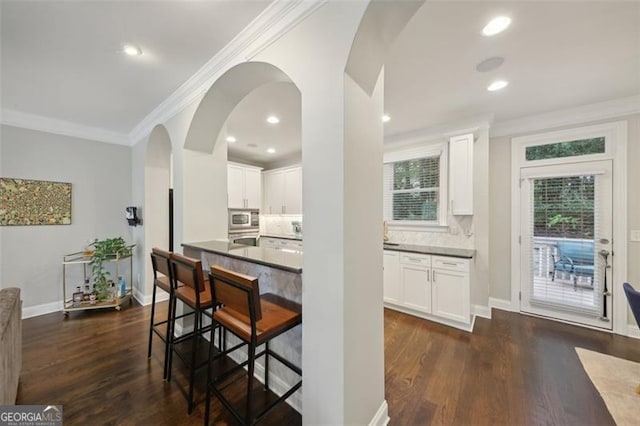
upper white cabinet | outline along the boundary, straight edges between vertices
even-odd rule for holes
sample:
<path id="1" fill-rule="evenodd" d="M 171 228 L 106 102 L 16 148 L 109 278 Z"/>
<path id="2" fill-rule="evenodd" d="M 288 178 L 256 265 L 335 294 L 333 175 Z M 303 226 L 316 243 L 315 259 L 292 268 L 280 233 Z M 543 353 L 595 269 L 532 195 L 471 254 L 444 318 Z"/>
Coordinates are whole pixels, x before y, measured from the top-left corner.
<path id="1" fill-rule="evenodd" d="M 259 209 L 261 204 L 261 169 L 249 166 L 243 166 L 236 164 L 228 164 L 228 204 L 229 208 L 248 208 Z"/>
<path id="2" fill-rule="evenodd" d="M 474 139 L 473 134 L 464 134 L 466 135 L 456 136 L 451 138 L 449 144 L 450 177 L 449 181 L 450 191 L 450 201 L 451 213 L 454 215 L 473 215 L 473 151 Z"/>
<path id="3" fill-rule="evenodd" d="M 299 167 L 280 170 L 263 172 L 264 200 L 262 213 L 266 214 L 288 214 L 297 215 L 302 214 L 302 169 Z"/>

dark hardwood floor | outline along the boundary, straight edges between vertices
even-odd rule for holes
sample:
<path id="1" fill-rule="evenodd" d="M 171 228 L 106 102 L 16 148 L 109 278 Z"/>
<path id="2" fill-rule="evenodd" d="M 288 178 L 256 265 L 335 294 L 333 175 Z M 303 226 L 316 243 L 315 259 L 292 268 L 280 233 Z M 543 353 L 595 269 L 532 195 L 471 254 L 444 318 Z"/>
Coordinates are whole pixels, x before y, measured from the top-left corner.
<path id="1" fill-rule="evenodd" d="M 493 310 L 493 320 L 477 319 L 473 335 L 393 311 L 385 310 L 386 395 L 392 425 L 421 425 L 434 424 L 457 425 L 526 425 L 551 424 L 558 425 L 615 424 L 602 400 L 585 373 L 574 350 L 576 346 L 640 362 L 640 341 L 503 311 Z M 200 403 L 191 417 L 186 414 L 186 402 L 176 382 L 167 383 L 162 380 L 162 348 L 159 340 L 155 339 L 152 359 L 147 360 L 146 351 L 150 308 L 135 305 L 120 312 L 104 311 L 72 313 L 67 320 L 59 313 L 23 320 L 23 369 L 18 397 L 18 404 L 63 404 L 65 425 L 117 424 L 122 425 L 180 425 L 203 424 L 204 404 Z M 301 425 L 301 417 L 285 403 L 261 423 L 265 425 Z M 215 424 L 235 424 L 215 398 L 212 403 L 212 419 Z M 240 399 L 242 388 L 239 383 L 228 388 L 229 394 Z M 185 383 L 184 377 L 174 369 L 174 381 Z"/>
<path id="2" fill-rule="evenodd" d="M 640 362 L 640 341 L 633 339 L 494 309 L 492 320 L 477 318 L 473 335 L 468 333 L 392 311 L 385 310 L 386 394 L 392 425 L 607 425 L 615 425 L 602 399 L 583 369 L 574 348 L 579 347 Z"/>

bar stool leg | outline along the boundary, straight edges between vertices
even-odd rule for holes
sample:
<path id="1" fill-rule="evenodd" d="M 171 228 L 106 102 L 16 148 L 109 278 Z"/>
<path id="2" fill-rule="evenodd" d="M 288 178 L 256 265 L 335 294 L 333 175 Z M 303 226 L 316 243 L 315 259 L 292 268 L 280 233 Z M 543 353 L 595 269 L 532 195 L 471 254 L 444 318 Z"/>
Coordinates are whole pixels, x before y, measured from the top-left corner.
<path id="1" fill-rule="evenodd" d="M 254 376 L 255 358 L 255 354 L 256 348 L 254 343 L 249 343 L 248 346 L 248 377 L 247 400 L 246 407 L 245 424 L 249 425 L 252 424 L 252 415 L 251 417 L 252 409 L 252 401 Z"/>
<path id="2" fill-rule="evenodd" d="M 167 328 L 167 352 L 168 356 L 165 358 L 168 360 L 167 365 L 166 381 L 170 382 L 171 380 L 172 367 L 173 351 L 174 329 L 176 317 L 175 313 L 177 308 L 177 299 L 174 297 L 170 297 L 170 309 L 172 313 L 171 319 Z"/>
<path id="3" fill-rule="evenodd" d="M 167 380 L 171 347 L 170 345 L 172 336 L 173 307 L 172 299 L 171 294 L 168 303 L 168 309 L 166 326 L 165 337 L 165 347 L 163 371 L 163 379 Z"/>
<path id="4" fill-rule="evenodd" d="M 156 298 L 156 286 L 154 283 L 153 287 L 152 300 L 151 308 L 149 333 L 148 352 L 148 358 L 151 358 L 152 348 L 153 329 L 154 325 L 155 306 Z"/>
<path id="5" fill-rule="evenodd" d="M 193 397 L 194 389 L 194 385 L 196 369 L 196 362 L 197 342 L 199 334 L 198 331 L 200 327 L 201 313 L 197 311 L 194 316 L 194 326 L 192 340 L 193 338 L 192 351 L 192 356 L 190 370 L 190 378 L 189 389 L 188 414 L 191 415 L 193 411 L 194 407 Z"/>
<path id="6" fill-rule="evenodd" d="M 268 340 L 265 344 L 265 378 L 264 382 L 265 386 L 265 391 L 269 391 L 269 342 Z"/>

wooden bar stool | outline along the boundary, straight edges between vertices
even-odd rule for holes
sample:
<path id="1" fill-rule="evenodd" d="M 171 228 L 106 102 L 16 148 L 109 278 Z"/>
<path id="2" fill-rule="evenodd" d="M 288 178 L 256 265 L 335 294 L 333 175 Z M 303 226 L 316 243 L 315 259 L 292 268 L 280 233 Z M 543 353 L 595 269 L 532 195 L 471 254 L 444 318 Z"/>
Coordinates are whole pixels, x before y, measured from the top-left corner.
<path id="1" fill-rule="evenodd" d="M 269 390 L 269 362 L 270 356 L 301 376 L 301 369 L 269 349 L 269 341 L 296 326 L 302 323 L 301 305 L 270 293 L 260 296 L 257 278 L 239 274 L 214 265 L 209 276 L 209 282 L 214 303 L 221 305 L 213 314 L 214 322 L 221 325 L 224 330 L 228 330 L 240 339 L 241 343 L 221 352 L 215 358 L 226 355 L 244 346 L 248 347 L 248 360 L 221 373 L 216 371 L 213 375 L 212 361 L 209 364 L 207 378 L 207 392 L 205 414 L 205 426 L 209 423 L 211 392 L 215 395 L 240 423 L 250 425 L 259 421 L 281 402 L 283 402 L 302 386 L 302 379 L 280 397 L 257 414 L 253 415 L 253 392 L 255 360 L 265 355 L 265 390 Z M 217 384 L 246 365 L 248 372 L 247 377 L 246 410 L 244 418 L 237 410 L 222 394 Z M 265 349 L 256 354 L 257 346 L 265 344 Z"/>
<path id="2" fill-rule="evenodd" d="M 169 351 L 167 371 L 167 381 L 171 381 L 173 357 L 174 353 L 189 369 L 189 387 L 188 392 L 184 392 L 188 402 L 188 414 L 192 413 L 195 407 L 194 396 L 194 386 L 197 370 L 207 364 L 208 357 L 201 364 L 196 365 L 199 338 L 209 331 L 213 332 L 213 320 L 211 325 L 203 326 L 203 314 L 212 319 L 212 314 L 206 311 L 214 307 L 210 291 L 210 287 L 204 278 L 201 261 L 186 257 L 179 254 L 173 253 L 170 261 L 173 284 L 172 289 L 172 305 L 171 331 L 169 341 Z M 194 322 L 193 331 L 177 337 L 174 336 L 175 320 L 193 315 Z M 185 356 L 175 347 L 180 343 L 192 339 L 191 352 Z M 178 299 L 194 311 L 179 316 L 175 314 Z"/>
<path id="3" fill-rule="evenodd" d="M 154 275 L 152 297 L 148 349 L 148 358 L 151 358 L 153 336 L 154 332 L 163 342 L 165 346 L 163 365 L 163 379 L 167 379 L 167 371 L 170 333 L 171 331 L 170 325 L 172 314 L 172 304 L 171 299 L 172 295 L 170 258 L 172 253 L 157 248 L 153 248 L 151 254 L 151 259 L 153 270 L 153 277 Z M 156 293 L 158 288 L 168 293 L 170 297 L 167 318 L 161 321 L 155 322 Z M 165 327 L 164 334 L 161 328 L 164 324 Z"/>

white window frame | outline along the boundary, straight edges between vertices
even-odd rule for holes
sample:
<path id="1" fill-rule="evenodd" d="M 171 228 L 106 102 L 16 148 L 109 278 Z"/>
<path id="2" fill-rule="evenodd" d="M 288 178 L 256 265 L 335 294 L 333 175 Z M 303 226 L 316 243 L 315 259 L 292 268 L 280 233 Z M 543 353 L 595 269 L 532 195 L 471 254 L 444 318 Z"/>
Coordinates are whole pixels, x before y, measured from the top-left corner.
<path id="1" fill-rule="evenodd" d="M 438 207 L 438 221 L 409 221 L 387 220 L 388 217 L 392 217 L 391 211 L 384 211 L 384 217 L 391 229 L 399 231 L 408 230 L 406 231 L 424 230 L 428 229 L 430 230 L 443 232 L 448 230 L 448 166 L 448 144 L 444 142 L 399 150 L 385 153 L 383 163 L 385 164 L 428 157 L 439 156 L 439 174 Z M 386 187 L 384 190 L 384 197 L 388 196 Z"/>

